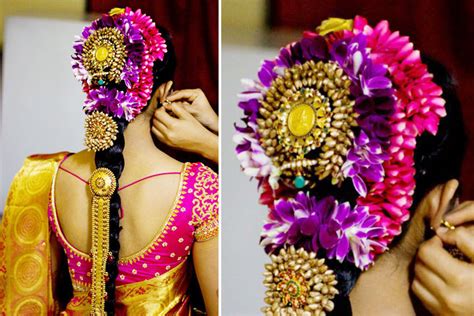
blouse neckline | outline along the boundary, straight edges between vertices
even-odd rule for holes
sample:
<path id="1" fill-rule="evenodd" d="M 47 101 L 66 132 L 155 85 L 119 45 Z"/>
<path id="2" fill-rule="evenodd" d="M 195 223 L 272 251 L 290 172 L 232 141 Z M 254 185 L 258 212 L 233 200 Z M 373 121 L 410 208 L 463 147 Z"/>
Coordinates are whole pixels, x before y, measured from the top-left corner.
<path id="1" fill-rule="evenodd" d="M 180 174 L 179 186 L 172 206 L 169 210 L 166 219 L 162 224 L 160 228 L 150 242 L 144 247 L 138 251 L 130 255 L 118 259 L 119 264 L 125 264 L 139 260 L 140 258 L 152 248 L 154 244 L 160 241 L 173 221 L 173 216 L 178 210 L 180 202 L 185 194 L 186 192 L 186 186 L 190 163 L 187 162 L 183 164 Z M 71 244 L 64 234 L 61 227 L 57 213 L 55 195 L 57 172 L 58 174 L 60 163 L 54 172 L 50 197 L 50 205 L 52 209 L 52 217 L 58 233 L 60 237 L 69 248 L 77 255 L 82 258 L 91 261 L 91 255 L 80 250 Z"/>

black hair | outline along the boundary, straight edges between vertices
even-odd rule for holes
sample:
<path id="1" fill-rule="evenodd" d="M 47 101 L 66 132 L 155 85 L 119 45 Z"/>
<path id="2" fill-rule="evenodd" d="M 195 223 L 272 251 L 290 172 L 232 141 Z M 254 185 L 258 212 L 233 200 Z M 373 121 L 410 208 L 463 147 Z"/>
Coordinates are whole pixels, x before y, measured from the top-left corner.
<path id="1" fill-rule="evenodd" d="M 463 120 L 461 104 L 456 92 L 456 84 L 453 78 L 445 67 L 435 60 L 422 54 L 422 62 L 427 65 L 429 72 L 433 74 L 433 81 L 443 89 L 443 97 L 446 102 L 445 106 L 447 114 L 440 122 L 436 136 L 426 132 L 417 138 L 417 144 L 414 155 L 416 173 L 415 177 L 416 185 L 411 211 L 415 212 L 416 208 L 425 195 L 438 185 L 446 182 L 451 179 L 459 179 L 461 175 L 461 170 L 467 144 L 467 136 Z M 331 259 L 328 263 L 335 272 L 337 276 L 338 283 L 337 287 L 340 293 L 335 299 L 335 308 L 329 315 L 351 315 L 349 295 L 357 280 L 360 275 L 361 271 L 351 264 L 338 262 Z M 402 235 L 397 236 L 391 244 L 391 248 L 398 243 L 406 232 L 409 222 L 405 222 L 402 229 Z"/>
<path id="2" fill-rule="evenodd" d="M 110 224 L 109 247 L 109 255 L 106 266 L 107 277 L 106 280 L 106 293 L 105 310 L 109 316 L 114 314 L 115 298 L 115 283 L 118 273 L 118 263 L 120 248 L 119 236 L 121 228 L 119 220 L 119 215 L 121 207 L 121 200 L 118 191 L 118 183 L 125 165 L 123 154 L 124 146 L 125 148 L 124 132 L 128 124 L 126 120 L 122 118 L 113 118 L 118 126 L 117 138 L 112 147 L 102 151 L 97 152 L 95 156 L 95 163 L 97 168 L 103 167 L 112 171 L 116 177 L 117 183 L 117 188 L 111 197 L 110 208 Z M 158 60 L 154 62 L 153 73 L 153 92 L 163 83 L 173 79 L 176 63 L 176 57 L 170 34 L 162 27 L 158 27 L 159 31 L 166 42 L 167 48 L 167 52 L 164 57 L 163 61 Z"/>

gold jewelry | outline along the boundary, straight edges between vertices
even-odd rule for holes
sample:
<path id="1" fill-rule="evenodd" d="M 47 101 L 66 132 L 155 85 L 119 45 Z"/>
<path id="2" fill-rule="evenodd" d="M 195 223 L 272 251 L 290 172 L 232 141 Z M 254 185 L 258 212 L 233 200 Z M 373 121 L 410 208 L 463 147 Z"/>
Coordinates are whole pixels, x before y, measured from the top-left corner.
<path id="1" fill-rule="evenodd" d="M 167 99 L 165 99 L 163 103 L 163 105 L 168 104 L 168 105 L 172 103 L 172 102 Z"/>
<path id="2" fill-rule="evenodd" d="M 93 81 L 99 85 L 104 85 L 106 81 L 120 83 L 121 79 L 121 74 L 127 58 L 126 47 L 124 43 L 124 36 L 117 28 L 111 27 L 106 27 L 97 30 L 88 37 L 84 44 L 83 51 L 83 63 L 85 68 L 88 72 Z"/>
<path id="3" fill-rule="evenodd" d="M 95 152 L 105 150 L 112 146 L 117 137 L 118 129 L 117 123 L 110 116 L 102 112 L 96 111 L 91 114 L 86 116 L 85 123 L 85 145 L 88 149 Z"/>
<path id="4" fill-rule="evenodd" d="M 117 187 L 116 178 L 112 171 L 106 168 L 98 168 L 92 174 L 89 180 L 89 185 L 92 195 L 92 246 L 91 250 L 92 258 L 92 276 L 91 299 L 91 313 L 94 315 L 102 315 L 104 311 L 106 292 L 105 286 L 107 273 L 106 272 L 106 264 L 109 252 L 110 210 L 110 200 Z"/>
<path id="5" fill-rule="evenodd" d="M 447 221 L 443 219 L 442 219 L 440 223 L 443 226 L 451 230 L 454 230 L 456 227 Z"/>
<path id="6" fill-rule="evenodd" d="M 265 265 L 264 279 L 264 284 L 268 289 L 266 292 L 265 303 L 268 305 L 262 309 L 265 315 L 321 315 L 334 309 L 333 299 L 338 293 L 336 276 L 333 271 L 328 269 L 324 259 L 318 259 L 315 252 L 308 252 L 300 247 L 297 251 L 293 245 L 289 247 L 281 249 L 278 255 L 271 255 L 272 263 Z"/>
<path id="7" fill-rule="evenodd" d="M 299 189 L 316 178 L 322 180 L 329 177 L 333 185 L 339 185 L 344 179 L 341 169 L 347 153 L 353 142 L 354 136 L 352 127 L 357 126 L 357 114 L 353 108 L 355 101 L 350 98 L 350 87 L 351 81 L 341 68 L 335 62 L 309 61 L 303 64 L 299 64 L 285 70 L 283 75 L 273 81 L 264 98 L 260 102 L 261 106 L 259 110 L 261 117 L 257 120 L 260 143 L 267 156 L 271 157 L 274 164 L 282 170 L 282 176 L 287 182 L 292 181 L 294 186 Z M 319 151 L 316 156 L 307 157 L 308 153 Z"/>

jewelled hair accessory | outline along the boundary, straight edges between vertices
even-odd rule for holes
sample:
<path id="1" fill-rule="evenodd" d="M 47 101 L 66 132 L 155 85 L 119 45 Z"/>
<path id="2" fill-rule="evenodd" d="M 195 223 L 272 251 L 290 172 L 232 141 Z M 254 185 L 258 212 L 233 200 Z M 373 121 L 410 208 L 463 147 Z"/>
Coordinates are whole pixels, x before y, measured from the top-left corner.
<path id="1" fill-rule="evenodd" d="M 106 271 L 106 264 L 109 252 L 110 202 L 111 197 L 115 190 L 117 184 L 116 179 L 112 171 L 106 168 L 98 168 L 92 173 L 89 184 L 92 195 L 92 246 L 91 250 L 92 258 L 92 277 L 91 300 L 91 313 L 94 315 L 102 315 L 104 310 L 104 306 L 106 298 L 106 289 L 105 287 L 107 274 Z"/>
<path id="2" fill-rule="evenodd" d="M 72 57 L 72 66 L 75 77 L 82 82 L 84 91 L 87 95 L 83 108 L 87 115 L 97 111 L 105 113 L 116 118 L 123 118 L 128 121 L 133 120 L 147 104 L 153 87 L 153 65 L 156 59 L 163 60 L 167 49 L 166 44 L 151 18 L 141 13 L 141 10 L 133 11 L 129 8 L 121 9 L 115 8 L 85 28 L 74 44 L 74 53 Z M 102 143 L 106 143 L 106 140 L 98 139 Z M 101 147 L 103 151 L 109 147 Z M 88 147 L 92 150 L 96 149 Z"/>
<path id="3" fill-rule="evenodd" d="M 261 195 L 260 201 L 271 209 L 263 229 L 261 244 L 269 255 L 289 246 L 315 253 L 332 261 L 347 262 L 365 271 L 373 262 L 376 255 L 384 252 L 395 236 L 401 233 L 401 224 L 408 220 L 415 186 L 414 150 L 416 146 L 416 137 L 425 132 L 436 134 L 440 118 L 446 115 L 441 88 L 432 81 L 432 77 L 408 38 L 390 30 L 387 20 L 371 27 L 365 18 L 358 16 L 351 20 L 332 18 L 323 22 L 315 31 L 304 32 L 302 39 L 283 47 L 275 59 L 264 61 L 258 73 L 258 80 L 244 80 L 245 91 L 240 94 L 239 107 L 244 111 L 243 126 L 236 126 L 237 155 L 244 173 L 258 180 Z"/>

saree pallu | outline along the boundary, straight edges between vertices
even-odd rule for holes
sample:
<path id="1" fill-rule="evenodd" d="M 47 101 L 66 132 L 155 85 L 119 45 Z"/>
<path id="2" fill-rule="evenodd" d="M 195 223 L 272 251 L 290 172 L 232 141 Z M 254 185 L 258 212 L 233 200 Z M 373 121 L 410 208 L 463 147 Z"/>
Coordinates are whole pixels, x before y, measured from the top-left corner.
<path id="1" fill-rule="evenodd" d="M 28 157 L 21 169 L 14 178 L 8 195 L 0 229 L 0 312 L 4 315 L 39 315 L 54 314 L 56 309 L 52 293 L 52 280 L 50 234 L 47 213 L 48 200 L 53 174 L 58 164 L 67 153 L 59 153 L 51 155 L 38 155 Z"/>

